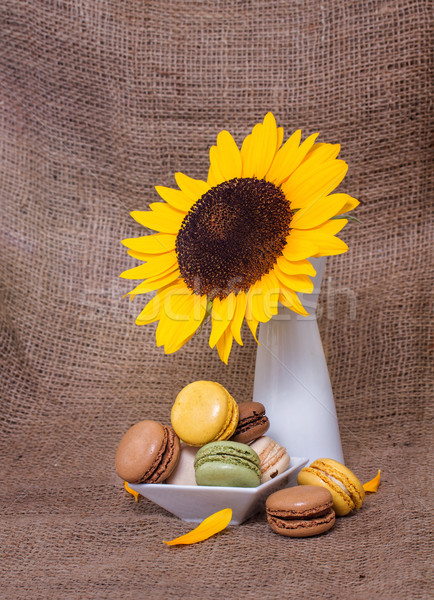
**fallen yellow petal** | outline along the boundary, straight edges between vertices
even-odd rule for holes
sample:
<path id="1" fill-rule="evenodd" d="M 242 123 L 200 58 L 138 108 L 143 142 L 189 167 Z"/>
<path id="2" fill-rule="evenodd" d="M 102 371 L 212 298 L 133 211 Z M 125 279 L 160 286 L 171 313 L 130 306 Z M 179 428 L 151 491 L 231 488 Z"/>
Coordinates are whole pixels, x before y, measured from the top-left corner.
<path id="1" fill-rule="evenodd" d="M 189 544 L 193 544 L 207 539 L 213 535 L 221 531 L 227 527 L 232 517 L 232 511 L 229 507 L 213 514 L 200 523 L 197 527 L 188 533 L 171 541 L 164 541 L 162 542 L 168 545 Z"/>
<path id="2" fill-rule="evenodd" d="M 382 470 L 378 470 L 376 477 L 369 481 L 364 484 L 363 487 L 366 492 L 370 492 L 374 493 L 377 492 L 380 483 L 381 471 Z"/>
<path id="3" fill-rule="evenodd" d="M 130 487 L 126 481 L 124 483 L 125 490 L 129 493 L 134 496 L 135 500 L 135 502 L 138 502 L 139 497 L 139 493 L 134 490 L 131 488 Z"/>

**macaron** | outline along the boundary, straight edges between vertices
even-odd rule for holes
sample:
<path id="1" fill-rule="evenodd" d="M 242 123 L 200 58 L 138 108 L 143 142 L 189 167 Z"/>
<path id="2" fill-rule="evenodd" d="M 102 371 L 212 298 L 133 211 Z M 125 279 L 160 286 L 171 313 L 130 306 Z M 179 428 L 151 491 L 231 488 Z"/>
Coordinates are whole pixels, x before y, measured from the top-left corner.
<path id="1" fill-rule="evenodd" d="M 180 457 L 177 465 L 171 475 L 167 478 L 166 483 L 176 485 L 191 485 L 196 486 L 195 472 L 194 465 L 194 461 L 198 448 L 181 443 Z"/>
<path id="2" fill-rule="evenodd" d="M 243 402 L 239 404 L 239 419 L 237 427 L 231 439 L 241 443 L 247 443 L 251 442 L 265 434 L 269 427 L 269 420 L 265 413 L 265 409 L 264 405 L 258 402 Z"/>
<path id="3" fill-rule="evenodd" d="M 194 464 L 196 481 L 198 485 L 215 486 L 244 487 L 257 487 L 261 481 L 261 475 L 259 458 L 255 451 L 251 449 L 248 445 L 231 441 L 220 441 L 206 444 L 197 452 Z"/>
<path id="4" fill-rule="evenodd" d="M 258 455 L 260 459 L 261 476 L 261 483 L 267 482 L 288 469 L 290 462 L 290 457 L 285 448 L 267 436 L 262 436 L 252 443 L 250 446 Z"/>
<path id="5" fill-rule="evenodd" d="M 192 446 L 201 446 L 212 441 L 225 440 L 229 439 L 234 432 L 238 423 L 239 413 L 238 404 L 225 388 L 217 382 L 207 381 L 196 381 L 183 388 L 177 396 L 171 411 L 171 423 L 176 433 L 181 440 Z"/>
<path id="6" fill-rule="evenodd" d="M 273 531 L 279 534 L 290 537 L 307 537 L 323 533 L 332 528 L 335 522 L 335 513 L 332 507 L 333 501 L 331 493 L 326 489 L 316 486 L 297 486 L 277 491 L 269 496 L 266 501 L 266 511 L 268 523 Z"/>
<path id="7" fill-rule="evenodd" d="M 163 481 L 172 473 L 179 459 L 180 447 L 179 439 L 172 428 L 151 420 L 144 420 L 135 424 L 125 433 L 118 446 L 115 459 L 115 467 L 119 477 L 130 483 L 159 483 Z"/>
<path id="8" fill-rule="evenodd" d="M 298 483 L 301 485 L 312 485 L 321 486 L 331 492 L 333 499 L 333 506 L 337 516 L 344 516 L 354 509 L 359 509 L 362 505 L 364 499 L 365 493 L 362 485 L 353 472 L 342 464 L 334 460 L 321 458 L 315 461 L 308 467 L 303 468 L 298 475 Z"/>

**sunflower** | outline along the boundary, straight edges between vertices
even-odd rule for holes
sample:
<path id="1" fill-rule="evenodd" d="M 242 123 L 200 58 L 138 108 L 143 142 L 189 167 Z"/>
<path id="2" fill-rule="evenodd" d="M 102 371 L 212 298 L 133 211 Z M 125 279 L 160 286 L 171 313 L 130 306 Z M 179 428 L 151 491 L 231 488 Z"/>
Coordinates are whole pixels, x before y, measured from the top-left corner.
<path id="1" fill-rule="evenodd" d="M 216 348 L 221 359 L 227 363 L 234 339 L 242 346 L 241 329 L 245 319 L 255 339 L 258 323 L 267 321 L 278 312 L 279 303 L 301 315 L 308 315 L 296 293 L 312 293 L 315 270 L 307 258 L 344 253 L 349 247 L 335 236 L 349 220 L 344 215 L 360 203 L 345 193 L 331 193 L 343 179 L 348 165 L 337 157 L 341 146 L 316 142 L 317 132 L 301 142 L 301 131 L 297 130 L 283 145 L 283 128 L 277 126 L 273 115 L 269 112 L 244 140 L 240 150 L 229 131 L 221 131 L 210 151 L 210 167 L 206 181 L 194 179 L 182 173 L 174 174 L 178 189 L 157 186 L 156 190 L 164 202 L 151 203 L 148 211 L 134 211 L 130 214 L 139 224 L 158 233 L 122 240 L 129 254 L 144 263 L 120 274 L 124 279 L 143 280 L 129 293 L 130 297 L 156 292 L 137 318 L 136 323 L 142 325 L 158 321 L 156 332 L 157 346 L 163 346 L 166 354 L 175 352 L 190 340 L 208 316 L 212 323 L 209 345 Z"/>

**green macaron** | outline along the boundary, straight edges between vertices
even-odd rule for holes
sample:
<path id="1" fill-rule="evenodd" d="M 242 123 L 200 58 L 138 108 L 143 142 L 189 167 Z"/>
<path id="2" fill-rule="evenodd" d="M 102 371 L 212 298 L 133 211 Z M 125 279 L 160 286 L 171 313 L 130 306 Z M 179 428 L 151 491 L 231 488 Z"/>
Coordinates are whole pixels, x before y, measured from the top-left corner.
<path id="1" fill-rule="evenodd" d="M 209 443 L 205 445 L 197 452 L 194 463 L 196 481 L 197 485 L 216 486 L 243 487 L 255 487 L 259 485 L 261 481 L 261 474 L 259 457 L 255 451 L 245 444 L 231 441 L 220 441 Z"/>

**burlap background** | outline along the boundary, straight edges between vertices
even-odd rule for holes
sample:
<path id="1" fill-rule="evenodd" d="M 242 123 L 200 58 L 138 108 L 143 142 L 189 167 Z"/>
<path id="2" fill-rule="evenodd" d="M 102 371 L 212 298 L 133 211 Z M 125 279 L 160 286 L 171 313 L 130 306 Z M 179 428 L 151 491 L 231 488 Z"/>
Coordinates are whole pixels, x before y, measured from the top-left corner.
<path id="1" fill-rule="evenodd" d="M 429 598 L 429 444 L 429 357 L 430 228 L 429 75 L 430 4 L 422 0 L 309 2 L 303 0 L 183 2 L 100 0 L 3 0 L 1 7 L 1 88 L 2 306 L 3 351 L 1 417 L 2 485 L 1 598 L 264 598 Z M 137 505 L 123 490 L 113 468 L 114 451 L 122 434 L 133 422 L 150 416 L 168 423 L 170 407 L 179 388 L 194 379 L 219 380 L 239 400 L 251 397 L 256 347 L 252 340 L 232 351 L 229 367 L 222 365 L 203 334 L 174 356 L 165 357 L 154 345 L 154 326 L 139 328 L 133 324 L 143 302 L 121 300 L 130 287 L 117 274 L 134 264 L 118 241 L 142 232 L 127 214 L 157 199 L 153 185 L 174 185 L 173 173 L 179 169 L 197 178 L 207 175 L 208 149 L 221 129 L 228 128 L 239 142 L 269 109 L 288 133 L 300 127 L 305 135 L 320 130 L 322 141 L 340 142 L 350 169 L 342 189 L 361 199 L 360 226 L 348 226 L 344 236 L 351 252 L 329 260 L 322 300 L 321 330 L 333 384 L 347 463 L 364 481 L 383 469 L 382 486 L 357 515 L 339 520 L 333 532 L 319 538 L 292 541 L 271 533 L 262 514 L 200 545 L 168 549 L 161 542 L 186 532 L 189 526 L 143 498 Z"/>

